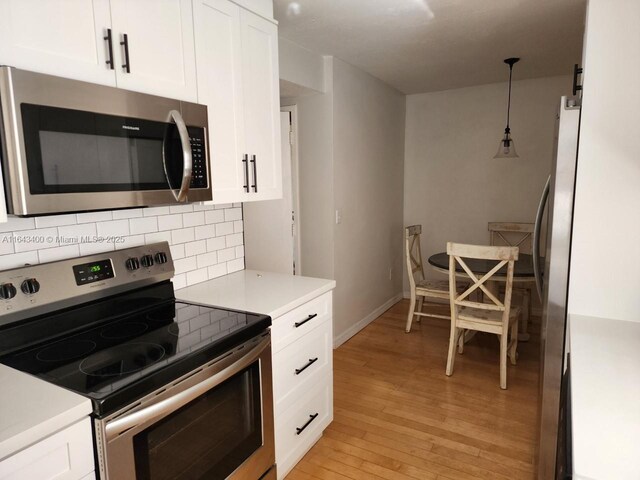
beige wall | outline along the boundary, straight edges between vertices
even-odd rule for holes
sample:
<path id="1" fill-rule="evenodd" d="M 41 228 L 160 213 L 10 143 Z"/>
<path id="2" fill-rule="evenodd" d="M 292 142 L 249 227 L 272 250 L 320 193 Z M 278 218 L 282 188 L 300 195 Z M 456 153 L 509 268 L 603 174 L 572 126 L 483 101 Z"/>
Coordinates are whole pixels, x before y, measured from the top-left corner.
<path id="1" fill-rule="evenodd" d="M 404 225 L 423 224 L 422 250 L 425 261 L 431 254 L 445 250 L 447 241 L 474 243 L 488 243 L 487 222 L 492 221 L 534 222 L 540 195 L 551 167 L 556 114 L 560 96 L 570 94 L 571 76 L 563 76 L 519 81 L 514 81 L 512 92 L 511 129 L 519 159 L 493 159 L 504 130 L 506 110 L 507 83 L 502 83 L 408 96 L 407 101 L 404 213 Z M 427 267 L 425 273 L 432 278 L 445 278 Z M 405 277 L 405 292 L 409 288 Z"/>
<path id="2" fill-rule="evenodd" d="M 337 343 L 348 339 L 367 323 L 372 313 L 402 292 L 402 226 L 405 96 L 377 79 L 334 57 L 332 74 L 333 82 L 334 200 L 336 209 L 340 211 L 342 223 L 335 225 L 335 279 L 337 283 L 335 294 L 334 329 Z"/>

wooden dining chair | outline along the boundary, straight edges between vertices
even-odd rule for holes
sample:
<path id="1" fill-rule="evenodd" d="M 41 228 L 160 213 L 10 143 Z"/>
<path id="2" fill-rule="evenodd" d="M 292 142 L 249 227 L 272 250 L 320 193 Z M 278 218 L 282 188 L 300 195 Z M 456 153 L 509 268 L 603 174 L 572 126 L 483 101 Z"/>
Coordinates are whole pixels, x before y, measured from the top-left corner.
<path id="1" fill-rule="evenodd" d="M 447 251 L 449 258 L 449 271 L 451 322 L 451 328 L 446 373 L 447 377 L 452 375 L 454 366 L 456 345 L 458 345 L 459 353 L 463 352 L 465 330 L 472 330 L 498 334 L 500 341 L 500 385 L 502 389 L 507 389 L 507 353 L 512 364 L 516 364 L 518 333 L 518 318 L 520 314 L 520 307 L 511 307 L 511 300 L 513 283 L 514 263 L 518 257 L 518 247 L 476 246 L 448 242 Z M 483 259 L 496 261 L 496 265 L 479 279 L 467 265 L 464 259 Z M 487 287 L 486 282 L 490 281 L 507 265 L 506 277 L 503 301 Z M 471 280 L 471 286 L 458 294 L 456 288 L 456 270 L 459 264 Z M 485 303 L 471 301 L 469 295 L 478 290 L 482 291 Z M 512 337 L 509 342 L 509 331 Z M 502 271 L 499 276 L 505 276 Z"/>
<path id="2" fill-rule="evenodd" d="M 447 319 L 451 318 L 447 315 L 423 312 L 423 303 L 425 298 L 429 298 L 449 301 L 449 282 L 446 280 L 425 280 L 424 267 L 422 258 L 420 242 L 422 230 L 421 225 L 413 225 L 405 228 L 405 242 L 407 269 L 410 287 L 410 306 L 405 331 L 409 334 L 414 316 L 418 322 L 421 316 Z"/>
<path id="3" fill-rule="evenodd" d="M 514 246 L 519 248 L 519 253 L 531 254 L 534 229 L 534 223 L 500 222 L 488 222 L 488 230 L 490 234 L 490 245 L 495 246 Z M 513 289 L 513 293 L 521 297 L 522 315 L 520 333 L 528 339 L 528 325 L 532 311 L 532 292 L 535 287 L 535 279 L 530 282 L 520 283 Z"/>

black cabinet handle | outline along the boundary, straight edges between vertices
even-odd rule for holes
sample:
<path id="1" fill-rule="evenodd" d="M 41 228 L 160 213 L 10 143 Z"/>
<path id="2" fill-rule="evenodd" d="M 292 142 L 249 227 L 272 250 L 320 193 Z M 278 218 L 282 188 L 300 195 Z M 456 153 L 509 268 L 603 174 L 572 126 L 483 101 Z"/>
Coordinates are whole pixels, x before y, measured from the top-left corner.
<path id="1" fill-rule="evenodd" d="M 245 183 L 243 187 L 248 194 L 250 190 L 249 187 L 249 172 L 248 159 L 248 155 L 244 153 L 242 160 L 244 164 L 245 174 Z"/>
<path id="2" fill-rule="evenodd" d="M 573 80 L 573 96 L 577 95 L 577 92 L 582 90 L 582 86 L 578 84 L 578 76 L 582 74 L 584 69 L 578 66 L 580 65 L 576 64 L 574 65 Z"/>
<path id="3" fill-rule="evenodd" d="M 254 193 L 257 193 L 257 176 L 256 159 L 256 155 L 252 155 L 251 158 L 251 162 L 253 165 L 253 174 L 254 182 L 252 186 L 254 190 Z"/>
<path id="4" fill-rule="evenodd" d="M 309 359 L 308 363 L 303 366 L 303 367 L 299 369 L 295 369 L 295 374 L 298 375 L 301 373 L 313 364 L 318 360 L 318 357 L 316 357 L 312 359 Z"/>
<path id="5" fill-rule="evenodd" d="M 303 325 L 311 320 L 317 316 L 317 314 L 311 314 L 304 320 L 300 322 L 294 322 L 295 328 L 297 328 Z"/>
<path id="6" fill-rule="evenodd" d="M 129 53 L 128 40 L 128 36 L 125 32 L 125 34 L 123 34 L 123 41 L 119 42 L 121 46 L 124 46 L 125 62 L 122 66 L 122 68 L 127 72 L 125 73 L 130 73 L 130 62 Z"/>
<path id="7" fill-rule="evenodd" d="M 107 29 L 107 35 L 102 38 L 107 42 L 108 52 L 108 58 L 105 63 L 110 68 L 108 69 L 114 70 L 113 53 L 112 32 L 111 28 Z"/>
<path id="8" fill-rule="evenodd" d="M 314 420 L 318 417 L 319 413 L 316 413 L 312 415 L 309 415 L 310 419 L 301 427 L 296 427 L 296 435 L 300 435 Z"/>

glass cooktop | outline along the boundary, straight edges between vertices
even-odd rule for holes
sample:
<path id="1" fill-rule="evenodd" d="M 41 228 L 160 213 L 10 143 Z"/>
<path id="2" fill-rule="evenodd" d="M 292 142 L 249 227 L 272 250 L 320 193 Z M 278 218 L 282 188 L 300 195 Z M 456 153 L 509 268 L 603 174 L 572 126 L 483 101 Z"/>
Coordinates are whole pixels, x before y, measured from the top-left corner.
<path id="1" fill-rule="evenodd" d="M 6 352 L 0 359 L 3 364 L 34 375 L 88 397 L 93 401 L 95 414 L 100 416 L 113 411 L 185 374 L 239 344 L 260 333 L 272 323 L 269 316 L 200 306 L 176 301 L 173 297 L 173 288 L 168 282 L 81 307 L 49 315 L 0 332 L 1 339 L 0 350 Z"/>

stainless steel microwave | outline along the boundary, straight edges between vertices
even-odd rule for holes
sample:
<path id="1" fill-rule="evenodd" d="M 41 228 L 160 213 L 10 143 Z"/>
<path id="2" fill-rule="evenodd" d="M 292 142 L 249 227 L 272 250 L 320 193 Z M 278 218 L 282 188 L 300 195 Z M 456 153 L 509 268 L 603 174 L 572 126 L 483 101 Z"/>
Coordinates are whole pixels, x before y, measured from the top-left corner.
<path id="1" fill-rule="evenodd" d="M 16 69 L 2 66 L 0 70 L 0 132 L 2 167 L 8 213 L 23 216 L 175 204 L 187 202 L 212 200 L 211 179 L 208 159 L 207 106 Z"/>

